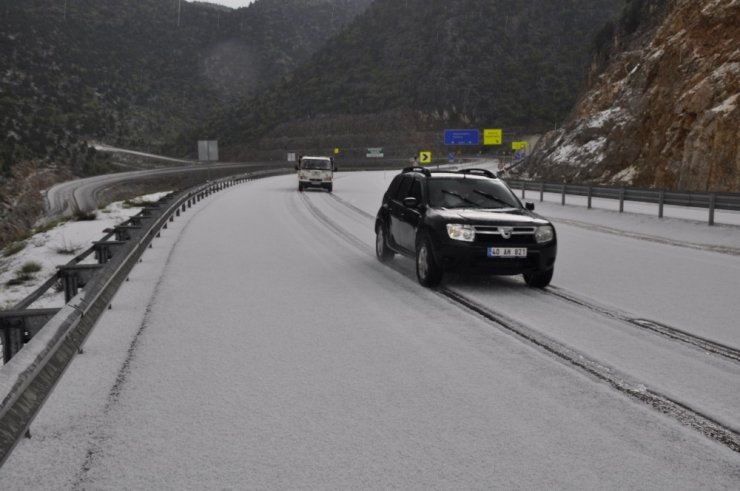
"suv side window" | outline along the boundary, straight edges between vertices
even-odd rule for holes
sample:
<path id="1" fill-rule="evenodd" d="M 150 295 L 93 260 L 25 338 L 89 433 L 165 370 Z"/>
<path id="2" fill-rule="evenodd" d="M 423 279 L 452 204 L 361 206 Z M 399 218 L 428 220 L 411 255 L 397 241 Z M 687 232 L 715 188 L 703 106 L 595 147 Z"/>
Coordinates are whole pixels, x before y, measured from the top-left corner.
<path id="1" fill-rule="evenodd" d="M 413 181 L 413 177 L 409 175 L 402 175 L 402 179 L 399 186 L 397 191 L 393 197 L 395 200 L 401 201 L 405 198 L 409 196 L 409 192 Z"/>
<path id="2" fill-rule="evenodd" d="M 400 173 L 392 181 L 386 193 L 385 198 L 385 202 L 389 199 L 394 199 L 398 190 L 401 181 L 403 177 Z"/>
<path id="3" fill-rule="evenodd" d="M 414 179 L 408 196 L 410 196 L 416 198 L 418 203 L 422 203 L 422 199 L 421 182 L 419 179 Z"/>

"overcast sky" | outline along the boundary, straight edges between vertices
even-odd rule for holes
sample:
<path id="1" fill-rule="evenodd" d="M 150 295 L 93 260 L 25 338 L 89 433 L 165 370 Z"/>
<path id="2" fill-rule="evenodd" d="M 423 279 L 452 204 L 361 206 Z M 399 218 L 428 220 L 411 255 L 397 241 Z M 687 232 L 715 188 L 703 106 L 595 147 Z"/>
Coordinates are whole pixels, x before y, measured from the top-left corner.
<path id="1" fill-rule="evenodd" d="M 248 5 L 254 2 L 256 0 L 204 0 L 209 2 L 227 6 L 234 8 L 243 7 Z"/>

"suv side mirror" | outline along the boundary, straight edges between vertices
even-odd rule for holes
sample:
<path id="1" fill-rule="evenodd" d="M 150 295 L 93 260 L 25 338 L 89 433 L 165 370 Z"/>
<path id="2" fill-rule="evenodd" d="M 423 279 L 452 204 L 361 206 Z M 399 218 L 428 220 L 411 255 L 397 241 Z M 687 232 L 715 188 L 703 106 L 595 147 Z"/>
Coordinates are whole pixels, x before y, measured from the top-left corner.
<path id="1" fill-rule="evenodd" d="M 405 206 L 409 208 L 413 208 L 418 206 L 418 199 L 415 197 L 410 196 L 405 198 L 402 201 L 404 205 Z"/>
<path id="2" fill-rule="evenodd" d="M 525 208 L 530 211 L 534 211 L 535 207 L 534 203 L 532 202 L 525 202 Z"/>

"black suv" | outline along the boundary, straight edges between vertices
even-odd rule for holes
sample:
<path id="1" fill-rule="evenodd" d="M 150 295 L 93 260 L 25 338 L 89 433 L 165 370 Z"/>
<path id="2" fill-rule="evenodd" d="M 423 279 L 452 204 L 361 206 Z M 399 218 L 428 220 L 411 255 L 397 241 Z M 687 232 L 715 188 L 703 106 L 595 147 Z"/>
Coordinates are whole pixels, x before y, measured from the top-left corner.
<path id="1" fill-rule="evenodd" d="M 441 281 L 443 272 L 448 270 L 506 275 L 522 274 L 527 285 L 542 288 L 546 287 L 552 279 L 557 249 L 557 241 L 554 227 L 549 221 L 533 213 L 534 204 L 528 202 L 524 206 L 507 185 L 486 169 L 467 169 L 459 171 L 431 171 L 421 167 L 408 167 L 394 178 L 384 196 L 376 218 L 376 255 L 381 262 L 387 262 L 397 253 L 416 258 L 416 274 L 420 283 L 428 287 L 436 286 Z"/>

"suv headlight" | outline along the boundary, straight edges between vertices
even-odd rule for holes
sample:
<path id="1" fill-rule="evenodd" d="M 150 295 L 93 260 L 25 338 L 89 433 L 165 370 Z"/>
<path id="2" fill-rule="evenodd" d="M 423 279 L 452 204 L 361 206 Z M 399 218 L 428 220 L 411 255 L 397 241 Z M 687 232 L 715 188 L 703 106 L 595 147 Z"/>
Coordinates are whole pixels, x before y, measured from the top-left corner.
<path id="1" fill-rule="evenodd" d="M 450 239 L 471 242 L 475 241 L 475 229 L 471 225 L 455 224 L 447 224 L 447 232 Z"/>
<path id="2" fill-rule="evenodd" d="M 554 239 L 554 228 L 550 225 L 538 226 L 535 232 L 535 239 L 538 244 L 542 244 L 550 242 Z"/>

